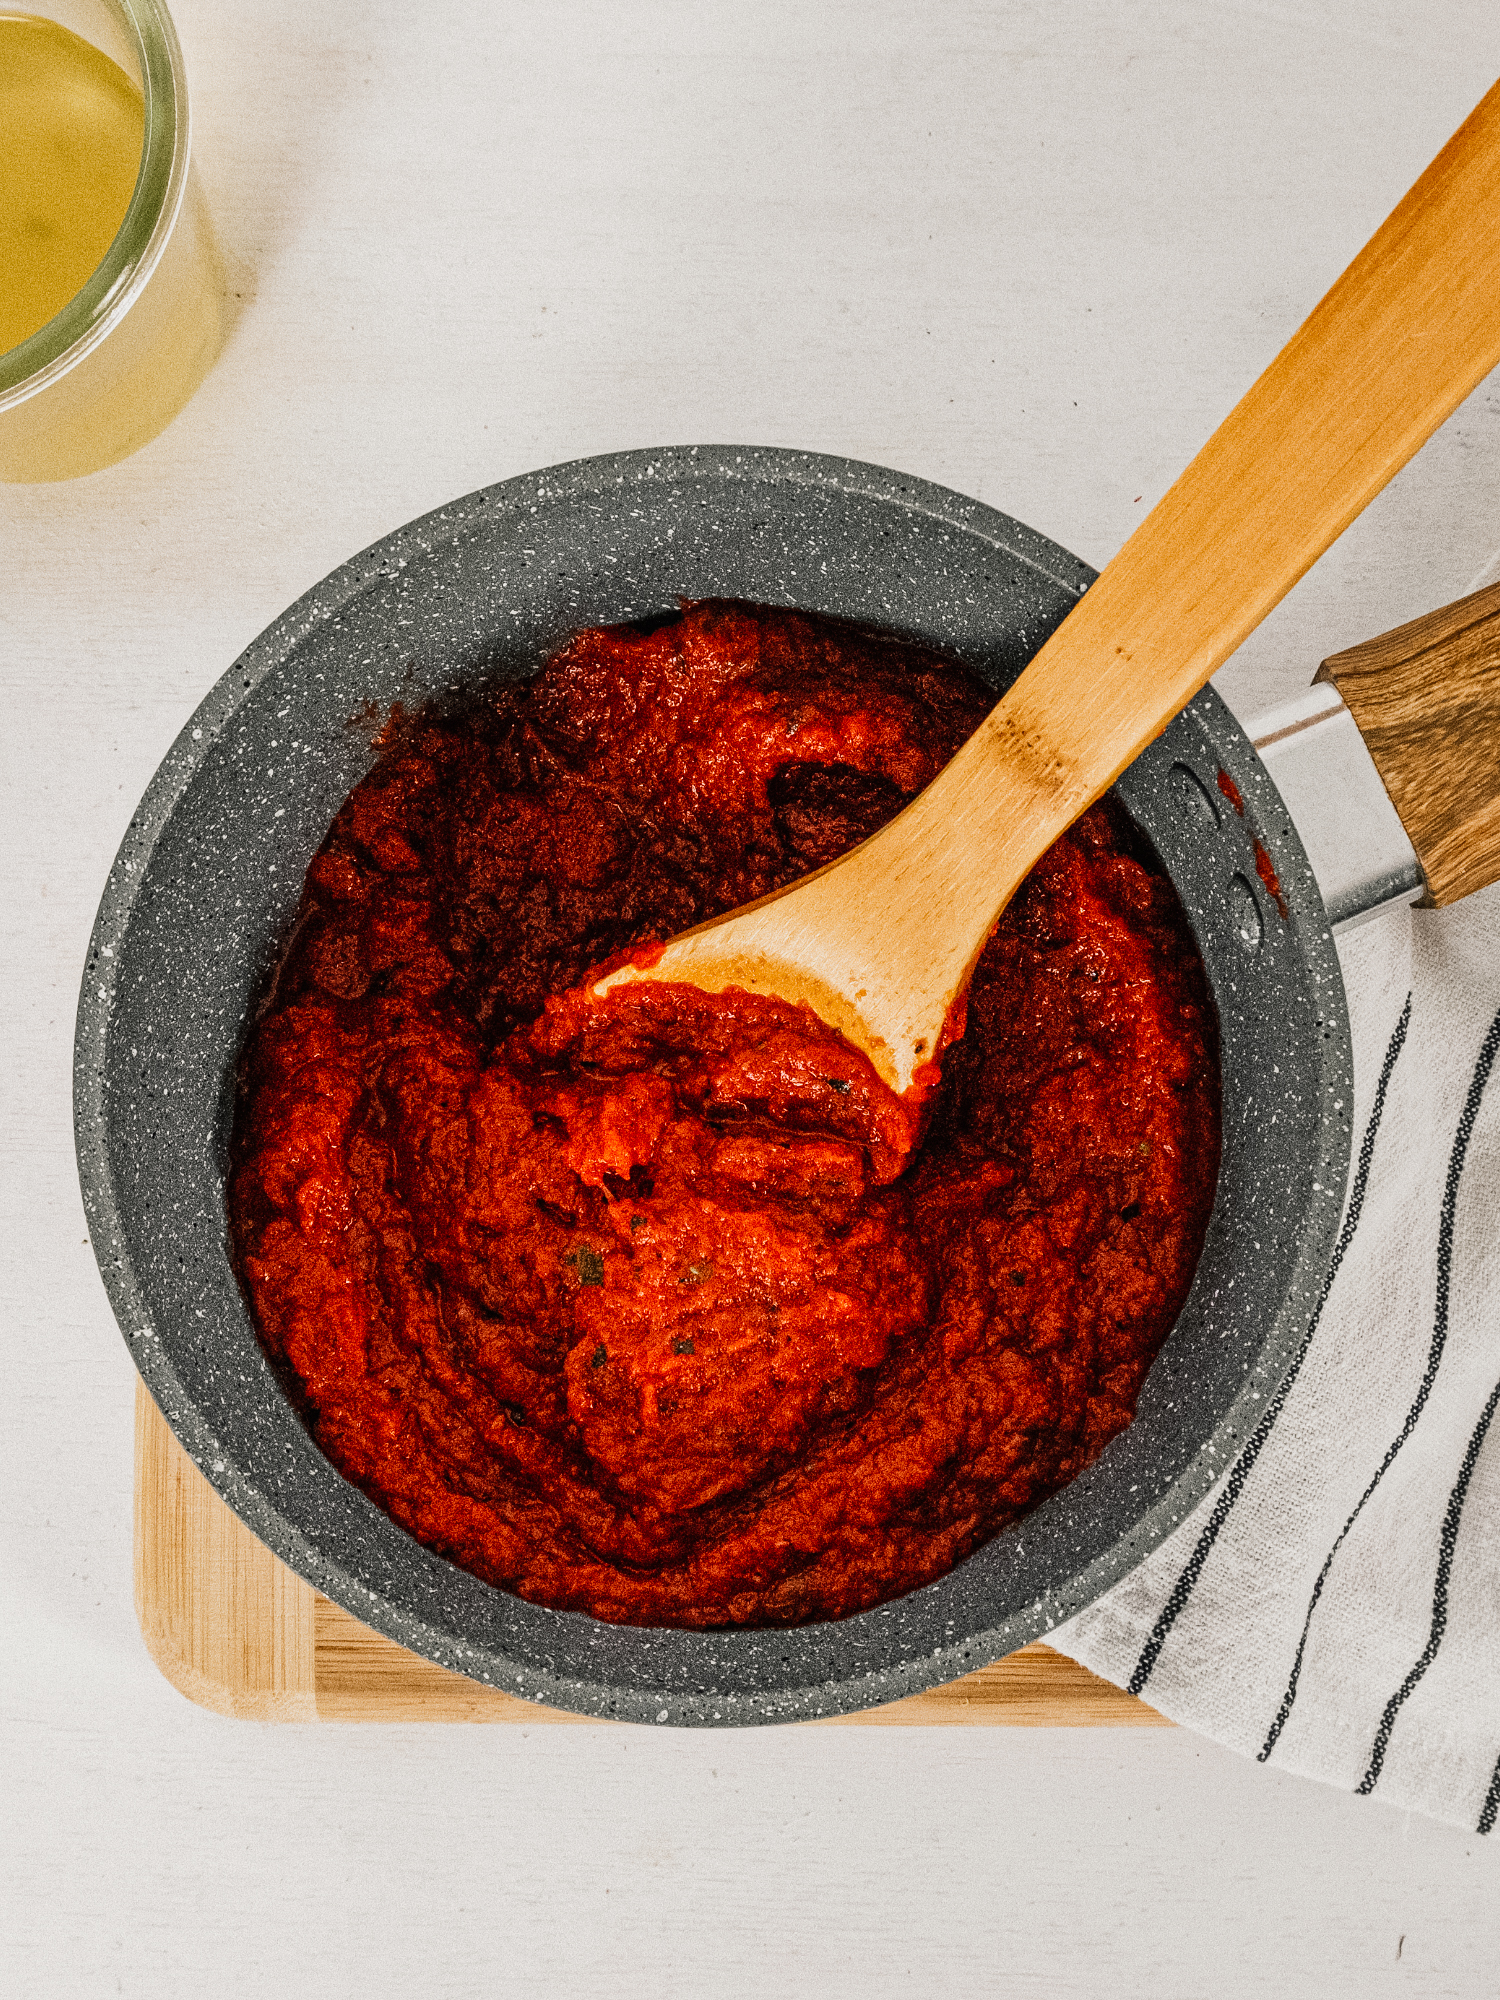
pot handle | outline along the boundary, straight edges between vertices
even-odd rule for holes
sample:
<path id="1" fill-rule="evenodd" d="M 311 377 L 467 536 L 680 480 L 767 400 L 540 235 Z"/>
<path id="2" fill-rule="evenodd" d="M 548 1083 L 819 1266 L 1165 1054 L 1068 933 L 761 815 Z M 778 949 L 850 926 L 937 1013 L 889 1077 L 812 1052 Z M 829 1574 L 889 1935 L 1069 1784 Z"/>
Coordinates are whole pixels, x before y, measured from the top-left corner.
<path id="1" fill-rule="evenodd" d="M 1418 857 L 1426 887 L 1424 906 L 1446 905 L 1500 878 L 1500 584 L 1496 584 L 1323 661 L 1314 680 L 1333 684 L 1356 724 Z"/>

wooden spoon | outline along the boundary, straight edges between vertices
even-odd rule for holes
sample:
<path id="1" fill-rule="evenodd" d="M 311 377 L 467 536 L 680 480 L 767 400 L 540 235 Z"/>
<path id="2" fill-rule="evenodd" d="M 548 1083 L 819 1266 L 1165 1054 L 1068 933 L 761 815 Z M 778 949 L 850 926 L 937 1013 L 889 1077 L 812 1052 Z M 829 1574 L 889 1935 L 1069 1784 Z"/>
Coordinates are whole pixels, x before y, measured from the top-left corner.
<path id="1" fill-rule="evenodd" d="M 936 779 L 897 819 L 845 857 L 776 894 L 671 940 L 650 963 L 628 963 L 597 982 L 595 993 L 643 978 L 778 996 L 805 1004 L 867 1054 L 886 1083 L 919 1103 L 953 1008 L 1001 911 L 1041 854 L 1169 722 L 1296 581 L 1500 359 L 1500 83 L 1495 86 L 1031 662 L 1010 691 Z"/>

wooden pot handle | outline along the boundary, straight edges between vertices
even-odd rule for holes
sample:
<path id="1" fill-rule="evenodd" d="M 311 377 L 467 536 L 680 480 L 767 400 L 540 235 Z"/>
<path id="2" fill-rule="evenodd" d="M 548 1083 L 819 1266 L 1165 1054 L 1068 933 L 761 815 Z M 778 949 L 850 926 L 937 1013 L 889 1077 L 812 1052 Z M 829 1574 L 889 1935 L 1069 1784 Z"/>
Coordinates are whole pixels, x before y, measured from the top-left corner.
<path id="1" fill-rule="evenodd" d="M 1500 878 L 1500 583 L 1325 660 L 1314 679 L 1333 683 L 1354 719 L 1417 854 L 1427 884 L 1426 907 L 1446 905 Z"/>

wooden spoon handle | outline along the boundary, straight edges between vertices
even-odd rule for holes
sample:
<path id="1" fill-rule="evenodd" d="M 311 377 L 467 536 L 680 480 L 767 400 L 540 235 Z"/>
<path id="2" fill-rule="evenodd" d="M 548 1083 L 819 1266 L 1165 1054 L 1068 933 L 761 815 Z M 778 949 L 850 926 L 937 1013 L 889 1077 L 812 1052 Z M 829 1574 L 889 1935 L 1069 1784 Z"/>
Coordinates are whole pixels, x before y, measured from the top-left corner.
<path id="1" fill-rule="evenodd" d="M 872 868 L 888 868 L 880 915 L 883 945 L 906 932 L 915 944 L 891 979 L 914 982 L 900 1013 L 912 1020 L 941 1018 L 941 1002 L 961 990 L 991 923 L 1044 849 L 1153 740 L 1319 556 L 1500 359 L 1500 84 L 1492 89 L 1040 651 L 987 721 L 907 812 L 834 872 L 847 899 Z"/>
<path id="2" fill-rule="evenodd" d="M 1316 679 L 1334 682 L 1362 735 L 1417 854 L 1427 884 L 1426 904 L 1444 905 L 1500 879 L 1500 583 L 1323 661 Z"/>
<path id="3" fill-rule="evenodd" d="M 1046 644 L 987 723 L 925 796 L 940 812 L 939 788 L 983 785 L 991 768 L 1010 775 L 1019 756 L 1068 820 L 1099 794 L 1188 701 L 1329 545 L 1500 359 L 1500 90 L 1493 88 Z"/>
<path id="4" fill-rule="evenodd" d="M 652 971 L 611 973 L 600 987 L 640 976 L 775 993 L 805 1002 L 864 1049 L 898 1092 L 913 1086 L 997 916 L 1039 856 L 1153 738 L 1500 358 L 1500 85 L 1496 85 L 1040 651 L 985 723 L 912 806 L 853 853 L 783 894 L 669 942 Z"/>

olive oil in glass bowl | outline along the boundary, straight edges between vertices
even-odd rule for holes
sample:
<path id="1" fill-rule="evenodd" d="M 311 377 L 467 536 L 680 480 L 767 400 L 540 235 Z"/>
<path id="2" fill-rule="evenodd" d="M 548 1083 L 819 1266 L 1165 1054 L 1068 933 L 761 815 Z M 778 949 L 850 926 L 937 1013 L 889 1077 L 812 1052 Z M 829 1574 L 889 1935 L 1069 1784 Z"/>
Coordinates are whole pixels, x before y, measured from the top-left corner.
<path id="1" fill-rule="evenodd" d="M 0 349 L 0 480 L 52 481 L 96 470 L 125 456 L 157 434 L 187 401 L 213 362 L 223 337 L 223 289 L 212 234 L 191 167 L 187 89 L 180 49 L 169 15 L 156 0 L 40 0 L 41 11 L 0 11 Z"/>

